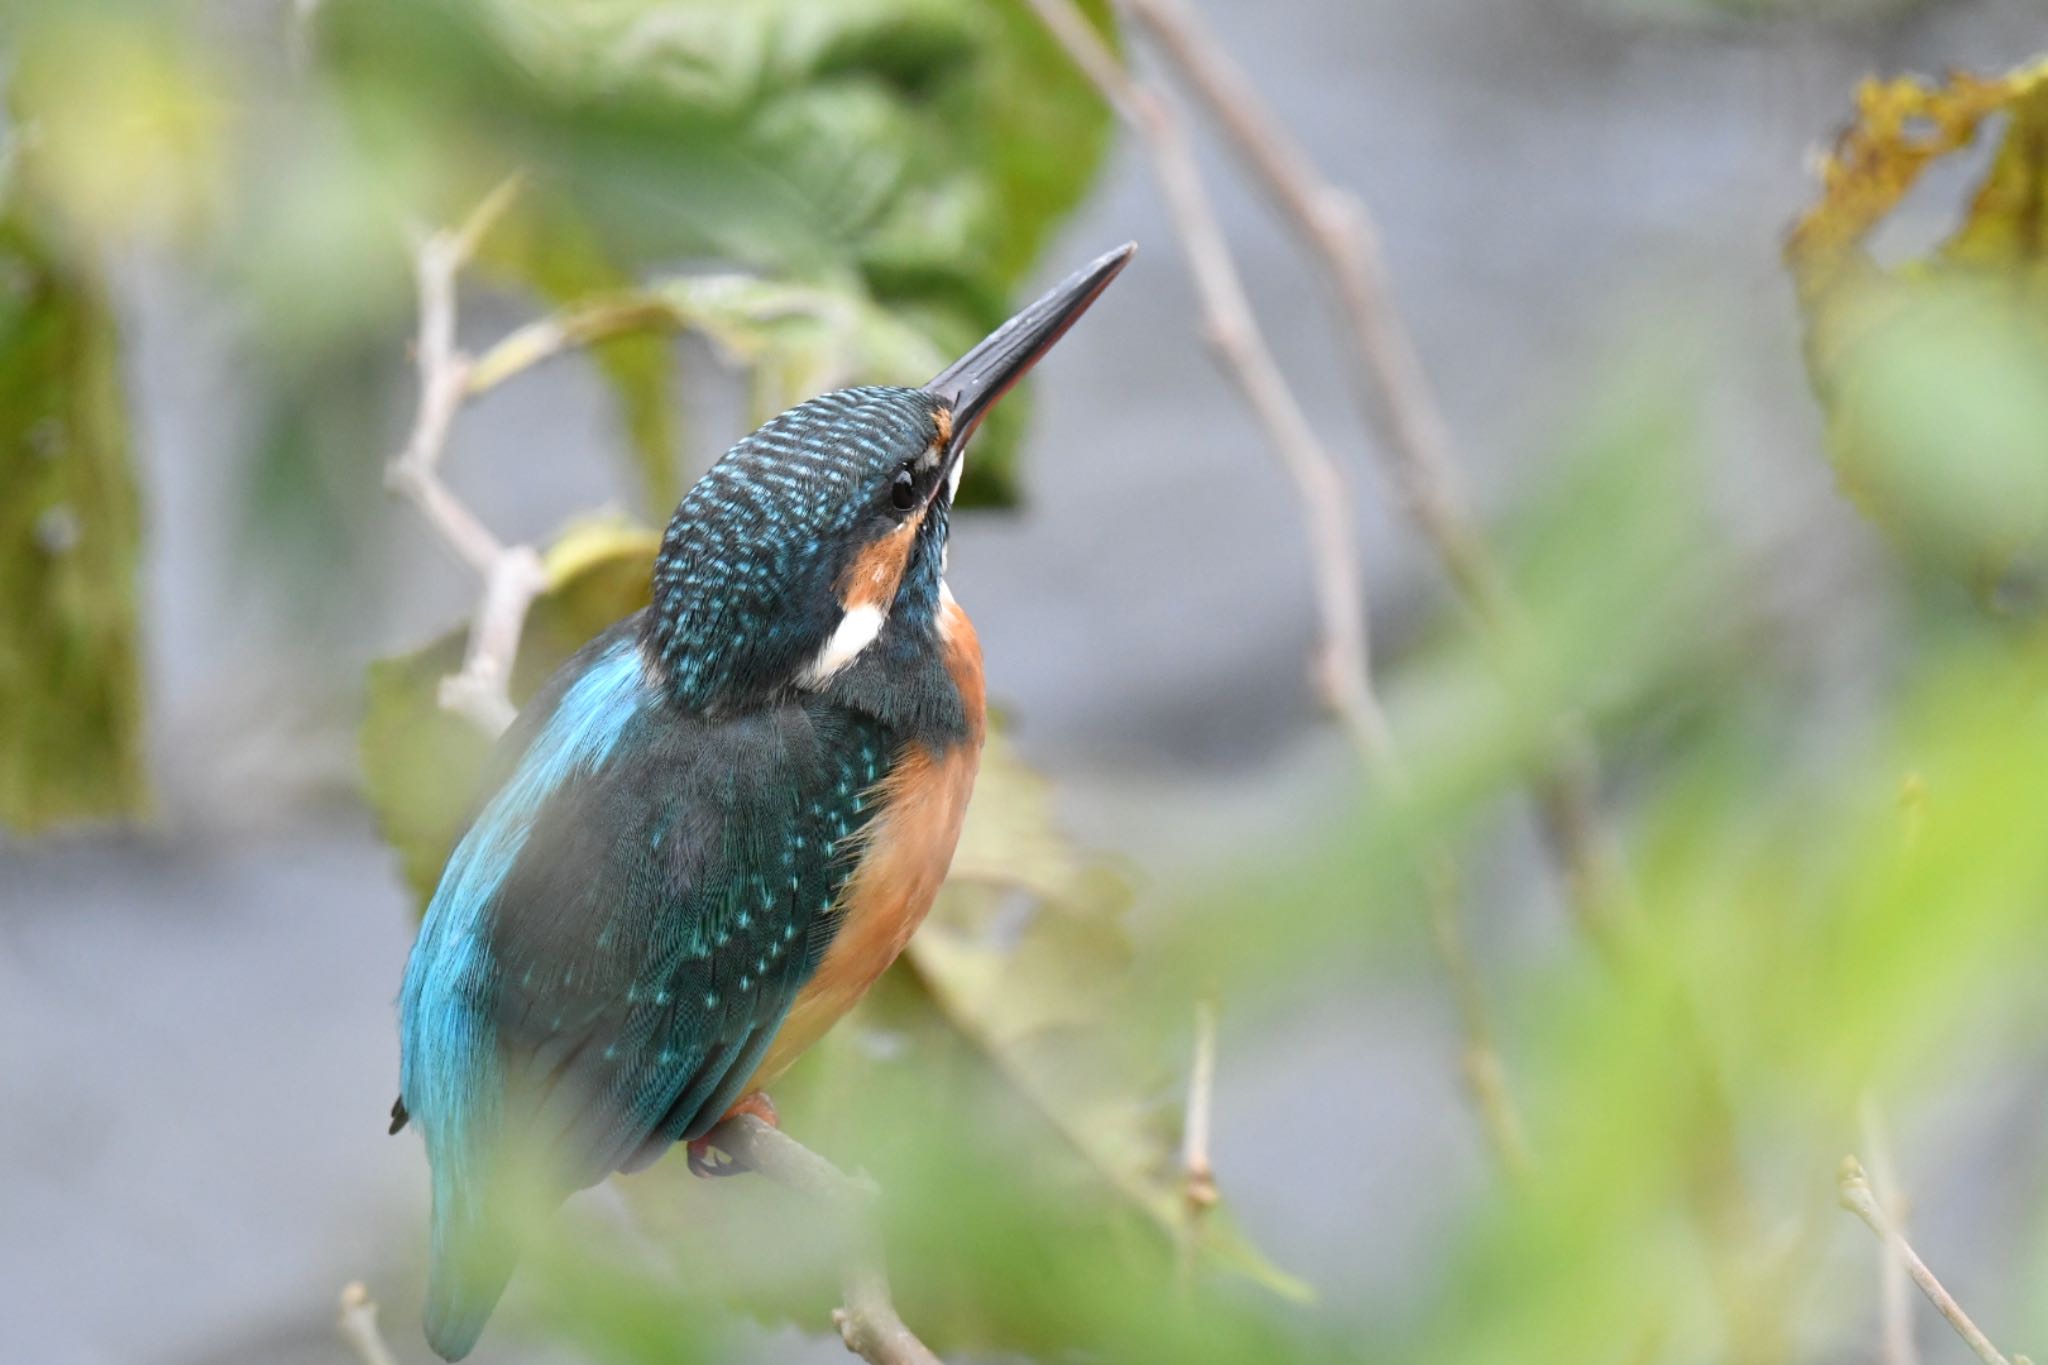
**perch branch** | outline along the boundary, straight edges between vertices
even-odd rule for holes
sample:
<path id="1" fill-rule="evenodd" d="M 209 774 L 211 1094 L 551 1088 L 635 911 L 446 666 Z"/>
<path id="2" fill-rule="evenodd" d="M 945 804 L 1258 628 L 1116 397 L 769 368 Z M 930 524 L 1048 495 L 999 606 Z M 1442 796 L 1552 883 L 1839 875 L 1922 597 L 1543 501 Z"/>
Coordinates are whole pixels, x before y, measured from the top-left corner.
<path id="1" fill-rule="evenodd" d="M 1266 343 L 1206 187 L 1182 115 L 1168 97 L 1134 75 L 1114 54 L 1072 0 L 1029 0 L 1045 26 L 1108 103 L 1135 130 L 1158 180 L 1200 302 L 1207 339 L 1258 419 L 1295 492 L 1308 536 L 1321 643 L 1316 674 L 1320 689 L 1376 782 L 1399 797 L 1407 795 L 1408 778 L 1372 682 L 1364 575 L 1352 528 L 1350 493 L 1342 469 L 1314 431 Z M 1468 1059 L 1464 1070 L 1490 1140 L 1510 1174 L 1520 1175 L 1529 1162 L 1522 1124 L 1508 1095 L 1484 997 L 1459 925 L 1457 881 L 1447 858 L 1426 852 L 1424 882 L 1433 928 L 1458 997 Z"/>
<path id="2" fill-rule="evenodd" d="M 395 1359 L 382 1337 L 377 1320 L 377 1305 L 361 1282 L 350 1282 L 343 1290 L 340 1296 L 337 1331 L 364 1365 L 396 1365 Z"/>
<path id="3" fill-rule="evenodd" d="M 470 390 L 472 361 L 456 345 L 456 286 L 460 272 L 474 256 L 478 244 L 510 204 L 518 185 L 517 178 L 505 181 L 483 200 L 459 228 L 415 235 L 414 266 L 420 315 L 414 356 L 419 379 L 419 399 L 410 435 L 387 467 L 387 486 L 413 503 L 452 552 L 482 578 L 483 589 L 460 671 L 442 682 L 440 703 L 493 735 L 503 732 L 516 713 L 509 694 L 512 670 L 527 611 L 546 584 L 540 557 L 529 545 L 504 545 L 451 491 L 438 471 L 450 428 Z"/>
<path id="4" fill-rule="evenodd" d="M 874 1209 L 877 1190 L 869 1179 L 848 1175 L 792 1137 L 748 1114 L 723 1120 L 709 1135 L 710 1143 L 736 1161 L 771 1181 L 828 1204 L 843 1214 L 852 1243 L 842 1264 L 844 1305 L 834 1311 L 833 1319 L 848 1350 L 874 1365 L 939 1365 L 939 1360 L 902 1321 L 892 1302 Z"/>
<path id="5" fill-rule="evenodd" d="M 1839 1200 L 1845 1208 L 1857 1215 L 1900 1261 L 1926 1297 L 1985 1365 L 2030 1365 L 2025 1356 L 2009 1358 L 2000 1353 L 1916 1253 L 1880 1203 L 1859 1160 L 1853 1154 L 1843 1159 L 1838 1176 Z"/>

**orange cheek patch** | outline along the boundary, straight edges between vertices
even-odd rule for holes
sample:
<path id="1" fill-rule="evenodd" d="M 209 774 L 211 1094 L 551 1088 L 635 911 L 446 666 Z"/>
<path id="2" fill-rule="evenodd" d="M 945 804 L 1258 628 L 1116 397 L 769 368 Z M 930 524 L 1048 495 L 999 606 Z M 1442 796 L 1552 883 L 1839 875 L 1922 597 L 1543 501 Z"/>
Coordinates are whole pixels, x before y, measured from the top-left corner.
<path id="1" fill-rule="evenodd" d="M 934 410 L 933 415 L 937 431 L 936 448 L 942 458 L 951 441 L 954 428 L 954 418 L 950 408 L 939 407 Z"/>
<path id="2" fill-rule="evenodd" d="M 844 610 L 851 611 L 863 606 L 873 606 L 886 611 L 893 601 L 905 570 L 912 543 L 922 520 L 922 514 L 861 549 L 842 573 L 838 586 Z"/>

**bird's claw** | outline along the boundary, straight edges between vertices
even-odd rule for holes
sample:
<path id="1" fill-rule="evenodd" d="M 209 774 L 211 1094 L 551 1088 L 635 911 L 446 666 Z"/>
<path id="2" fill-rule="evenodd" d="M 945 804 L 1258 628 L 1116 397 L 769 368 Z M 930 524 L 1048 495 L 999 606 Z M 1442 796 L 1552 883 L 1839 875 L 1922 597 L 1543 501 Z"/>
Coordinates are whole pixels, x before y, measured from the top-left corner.
<path id="1" fill-rule="evenodd" d="M 748 1164 L 715 1145 L 712 1135 L 708 1134 L 685 1144 L 688 1166 L 692 1174 L 705 1178 L 720 1178 L 744 1173 L 751 1169 Z M 773 1103 L 765 1093 L 754 1092 L 738 1102 L 723 1117 L 720 1122 L 744 1115 L 754 1116 L 769 1126 L 779 1128 L 779 1115 Z"/>
<path id="2" fill-rule="evenodd" d="M 689 1142 L 686 1147 L 687 1165 L 692 1174 L 705 1178 L 720 1178 L 743 1173 L 748 1169 L 745 1164 L 716 1148 L 710 1138 L 706 1137 Z"/>

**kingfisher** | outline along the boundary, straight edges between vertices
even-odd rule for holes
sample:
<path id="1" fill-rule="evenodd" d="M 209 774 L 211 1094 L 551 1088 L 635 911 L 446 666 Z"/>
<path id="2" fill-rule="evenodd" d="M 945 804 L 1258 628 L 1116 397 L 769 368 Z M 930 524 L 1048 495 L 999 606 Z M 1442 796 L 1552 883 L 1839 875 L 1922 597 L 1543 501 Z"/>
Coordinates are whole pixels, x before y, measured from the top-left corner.
<path id="1" fill-rule="evenodd" d="M 969 438 L 995 403 L 1095 301 L 1133 254 L 1128 243 L 1063 281 L 922 387 L 854 387 L 809 399 L 733 445 L 681 499 L 653 562 L 651 604 L 595 636 L 532 697 L 494 751 L 489 792 L 446 864 L 407 964 L 400 997 L 401 1078 L 390 1131 L 414 1123 L 432 1168 L 431 1258 L 424 1330 L 436 1353 L 453 1362 L 471 1351 L 514 1269 L 510 1185 L 537 1181 L 548 1204 L 686 1144 L 694 1171 L 711 1173 L 706 1134 L 730 1112 L 774 1113 L 762 1090 L 864 995 L 922 923 L 948 870 L 976 776 L 986 721 L 982 658 L 975 630 L 944 581 L 950 515 Z"/>

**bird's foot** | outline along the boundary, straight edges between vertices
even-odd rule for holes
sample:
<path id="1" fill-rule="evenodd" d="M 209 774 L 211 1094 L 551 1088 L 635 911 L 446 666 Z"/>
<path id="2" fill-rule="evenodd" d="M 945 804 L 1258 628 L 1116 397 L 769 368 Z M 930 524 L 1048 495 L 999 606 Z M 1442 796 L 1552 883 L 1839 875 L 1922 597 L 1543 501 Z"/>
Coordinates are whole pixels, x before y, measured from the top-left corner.
<path id="1" fill-rule="evenodd" d="M 687 1166 L 694 1175 L 707 1178 L 722 1177 L 745 1173 L 749 1167 L 716 1148 L 711 1134 L 686 1143 Z M 756 1117 L 771 1127 L 779 1128 L 779 1115 L 773 1103 L 765 1093 L 755 1092 L 740 1100 L 721 1118 L 721 1122 L 744 1115 Z"/>

